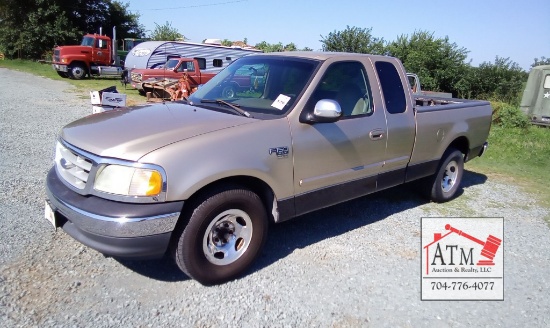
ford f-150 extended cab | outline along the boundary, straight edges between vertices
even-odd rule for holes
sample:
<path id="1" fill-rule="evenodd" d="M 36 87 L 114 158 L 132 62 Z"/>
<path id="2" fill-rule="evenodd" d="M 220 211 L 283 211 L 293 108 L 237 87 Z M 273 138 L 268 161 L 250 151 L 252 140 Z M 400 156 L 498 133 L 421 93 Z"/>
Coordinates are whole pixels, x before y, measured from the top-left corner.
<path id="1" fill-rule="evenodd" d="M 423 179 L 427 194 L 433 201 L 443 202 L 453 198 L 460 187 L 464 162 L 481 155 L 485 149 L 491 122 L 491 108 L 489 102 L 457 99 L 425 99 L 411 94 L 405 71 L 399 60 L 390 57 L 358 54 L 302 52 L 248 55 L 235 61 L 184 101 L 117 109 L 83 118 L 63 127 L 57 143 L 54 164 L 47 177 L 46 218 L 78 241 L 110 256 L 128 258 L 160 257 L 170 252 L 181 271 L 204 284 L 220 283 L 240 276 L 259 254 L 266 239 L 269 222 L 281 222 L 309 212 L 411 181 Z M 229 96 L 223 94 L 223 88 L 253 71 L 262 72 L 262 80 L 255 88 L 240 90 Z"/>

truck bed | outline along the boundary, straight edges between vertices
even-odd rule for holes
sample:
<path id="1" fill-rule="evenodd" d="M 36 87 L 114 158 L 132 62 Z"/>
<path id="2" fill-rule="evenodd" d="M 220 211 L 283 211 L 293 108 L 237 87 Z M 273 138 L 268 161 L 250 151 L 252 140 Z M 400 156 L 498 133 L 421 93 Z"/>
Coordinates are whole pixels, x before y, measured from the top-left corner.
<path id="1" fill-rule="evenodd" d="M 432 162 L 437 163 L 451 142 L 448 137 L 453 136 L 454 139 L 464 137 L 464 144 L 457 144 L 456 147 L 468 154 L 467 160 L 477 156 L 488 137 L 491 121 L 492 110 L 489 101 L 442 98 L 415 96 L 417 130 L 423 133 L 417 133 L 415 145 L 411 158 L 410 165 Z"/>

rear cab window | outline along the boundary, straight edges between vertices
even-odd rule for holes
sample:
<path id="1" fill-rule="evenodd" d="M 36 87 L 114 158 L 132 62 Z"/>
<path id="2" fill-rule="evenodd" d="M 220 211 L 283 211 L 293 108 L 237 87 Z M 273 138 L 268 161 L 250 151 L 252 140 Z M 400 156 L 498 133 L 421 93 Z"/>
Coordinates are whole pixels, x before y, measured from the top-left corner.
<path id="1" fill-rule="evenodd" d="M 388 113 L 395 114 L 404 113 L 407 107 L 405 95 L 405 90 L 401 81 L 400 75 L 396 68 L 392 63 L 383 61 L 377 61 L 375 64 L 376 71 L 378 75 L 386 109 Z"/>

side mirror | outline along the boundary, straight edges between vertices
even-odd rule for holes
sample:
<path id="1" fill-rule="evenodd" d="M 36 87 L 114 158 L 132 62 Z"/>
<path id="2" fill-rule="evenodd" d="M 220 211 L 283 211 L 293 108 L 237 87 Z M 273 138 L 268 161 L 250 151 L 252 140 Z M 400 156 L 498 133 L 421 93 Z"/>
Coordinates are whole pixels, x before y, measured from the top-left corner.
<path id="1" fill-rule="evenodd" d="M 307 123 L 311 124 L 316 123 L 330 123 L 338 121 L 342 115 L 342 111 L 340 106 L 338 102 L 334 100 L 328 99 L 320 99 L 316 104 L 314 108 L 313 113 L 307 113 L 304 118 L 300 120 L 303 123 Z"/>

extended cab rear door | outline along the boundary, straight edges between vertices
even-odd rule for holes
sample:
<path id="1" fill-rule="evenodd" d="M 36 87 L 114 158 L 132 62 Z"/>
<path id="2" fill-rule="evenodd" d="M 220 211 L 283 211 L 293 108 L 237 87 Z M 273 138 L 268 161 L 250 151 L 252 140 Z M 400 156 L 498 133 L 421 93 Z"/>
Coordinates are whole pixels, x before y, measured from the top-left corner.
<path id="1" fill-rule="evenodd" d="M 378 78 L 379 83 L 377 92 L 380 94 L 373 98 L 379 101 L 375 107 L 385 114 L 387 124 L 386 139 L 386 143 L 387 147 L 383 165 L 380 171 L 377 183 L 377 190 L 388 188 L 400 184 L 404 183 L 407 166 L 410 160 L 415 141 L 416 131 L 416 126 L 414 110 L 409 86 L 406 75 L 402 65 L 395 58 L 383 57 L 372 57 L 373 67 Z"/>
<path id="2" fill-rule="evenodd" d="M 312 111 L 318 100 L 325 99 L 336 100 L 342 108 L 343 116 L 339 121 L 332 123 L 320 123 L 310 124 L 295 122 L 292 128 L 295 182 L 295 206 L 297 215 L 376 191 L 377 178 L 386 158 L 386 117 L 383 109 L 375 108 L 372 96 L 373 82 L 376 78 L 370 62 L 366 57 L 358 60 L 340 61 L 330 63 L 302 111 Z M 378 86 L 375 81 L 374 89 L 377 93 Z"/>

